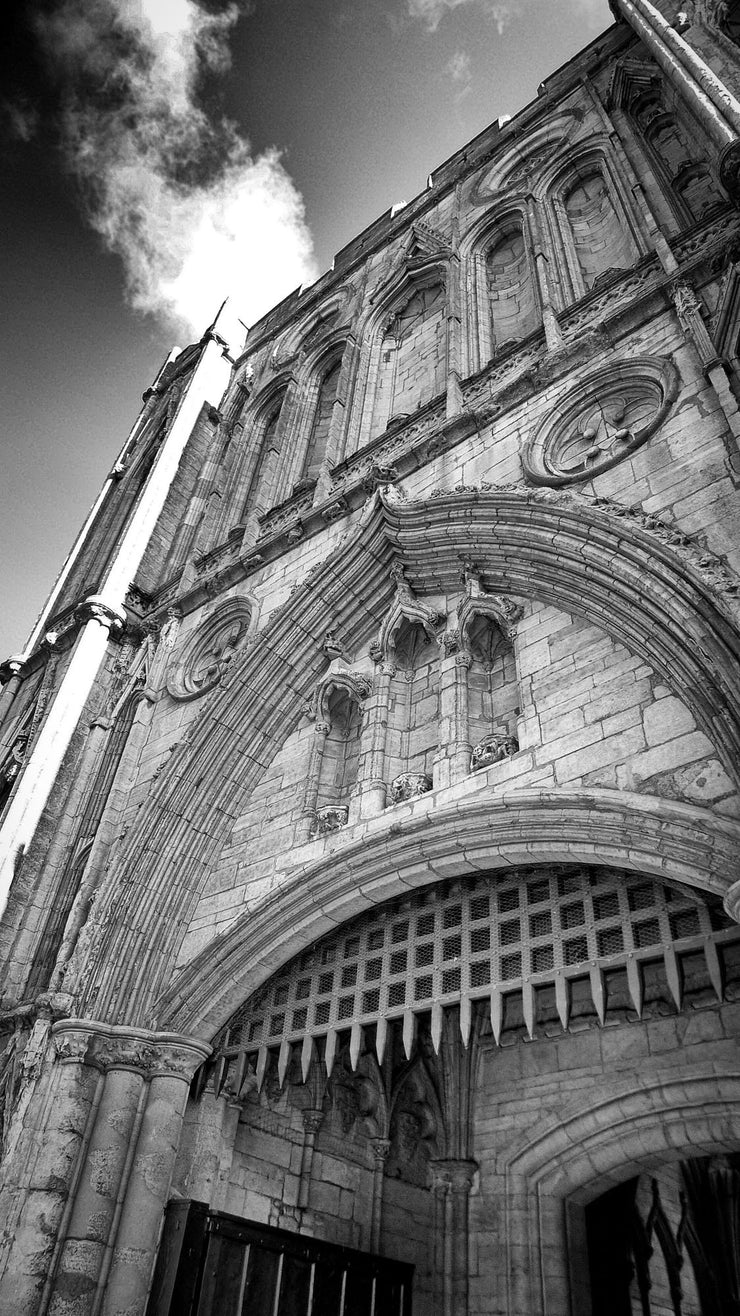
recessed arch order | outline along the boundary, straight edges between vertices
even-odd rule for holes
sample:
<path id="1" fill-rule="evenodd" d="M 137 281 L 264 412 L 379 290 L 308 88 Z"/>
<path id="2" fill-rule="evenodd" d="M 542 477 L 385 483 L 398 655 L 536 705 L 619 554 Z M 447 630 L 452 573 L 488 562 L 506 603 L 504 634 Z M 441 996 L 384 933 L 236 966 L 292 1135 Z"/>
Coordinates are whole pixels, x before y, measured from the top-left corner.
<path id="1" fill-rule="evenodd" d="M 392 564 L 400 559 L 416 594 L 458 591 L 462 561 L 473 559 L 491 592 L 540 599 L 594 622 L 650 662 L 685 702 L 735 776 L 740 759 L 740 637 L 730 612 L 686 558 L 638 524 L 575 498 L 496 489 L 461 491 L 414 503 L 375 495 L 344 543 L 320 565 L 267 624 L 256 643 L 232 662 L 225 684 L 209 696 L 188 738 L 172 756 L 111 869 L 95 915 L 93 966 L 82 1001 L 87 1011 L 111 1022 L 173 1024 L 187 1019 L 169 989 L 177 955 L 199 899 L 248 794 L 298 722 L 327 664 L 321 642 L 329 629 L 339 633 L 351 653 L 376 632 L 393 596 Z M 693 810 L 702 839 L 695 847 L 694 866 L 705 866 L 710 887 L 709 837 L 734 826 L 704 810 Z M 666 834 L 668 815 L 683 807 L 650 801 L 657 833 Z M 376 852 L 381 863 L 390 819 L 381 820 Z M 630 829 L 622 827 L 621 854 L 630 855 Z M 201 1010 L 193 1009 L 186 1024 L 200 1030 Z M 342 918 L 334 908 L 329 923 L 315 935 Z M 617 808 L 621 793 L 609 792 Z M 574 836 L 580 824 L 572 813 Z"/>

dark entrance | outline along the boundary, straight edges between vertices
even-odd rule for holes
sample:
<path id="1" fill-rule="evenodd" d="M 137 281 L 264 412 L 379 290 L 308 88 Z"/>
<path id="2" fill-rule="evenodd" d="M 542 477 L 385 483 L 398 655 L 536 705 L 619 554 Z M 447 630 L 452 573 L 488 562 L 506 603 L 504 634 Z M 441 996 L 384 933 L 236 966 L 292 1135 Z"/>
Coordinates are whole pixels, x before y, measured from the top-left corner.
<path id="1" fill-rule="evenodd" d="M 203 1203 L 176 1201 L 169 1203 L 147 1316 L 411 1316 L 412 1266 L 210 1211 Z"/>

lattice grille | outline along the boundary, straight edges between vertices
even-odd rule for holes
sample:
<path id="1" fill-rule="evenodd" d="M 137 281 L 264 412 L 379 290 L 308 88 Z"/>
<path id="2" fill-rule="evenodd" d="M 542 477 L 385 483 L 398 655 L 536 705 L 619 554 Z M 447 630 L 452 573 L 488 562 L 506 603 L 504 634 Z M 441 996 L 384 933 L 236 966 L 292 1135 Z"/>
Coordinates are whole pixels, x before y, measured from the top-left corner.
<path id="1" fill-rule="evenodd" d="M 506 997 L 519 990 L 525 1026 L 532 1035 L 535 992 L 545 983 L 555 984 L 559 1015 L 566 1028 L 571 1010 L 568 980 L 590 974 L 592 1000 L 600 1020 L 604 1019 L 604 973 L 625 965 L 630 994 L 638 1016 L 642 1005 L 641 961 L 663 956 L 669 988 L 680 1007 L 681 985 L 676 953 L 698 943 L 705 956 L 710 979 L 721 999 L 721 971 L 715 942 L 739 936 L 738 928 L 701 899 L 636 874 L 576 866 L 480 877 L 464 885 L 448 884 L 426 891 L 400 908 L 397 903 L 363 918 L 292 961 L 245 1004 L 221 1038 L 221 1052 L 259 1055 L 263 1073 L 268 1051 L 280 1048 L 283 1070 L 291 1047 L 302 1042 L 304 1055 L 309 1055 L 311 1039 L 334 1038 L 326 1052 L 333 1057 L 337 1033 L 377 1025 L 377 1048 L 382 1051 L 386 1020 L 432 1011 L 432 1032 L 443 1008 L 459 1004 L 464 1033 L 472 1001 L 489 996 L 494 1037 L 499 1039 Z"/>

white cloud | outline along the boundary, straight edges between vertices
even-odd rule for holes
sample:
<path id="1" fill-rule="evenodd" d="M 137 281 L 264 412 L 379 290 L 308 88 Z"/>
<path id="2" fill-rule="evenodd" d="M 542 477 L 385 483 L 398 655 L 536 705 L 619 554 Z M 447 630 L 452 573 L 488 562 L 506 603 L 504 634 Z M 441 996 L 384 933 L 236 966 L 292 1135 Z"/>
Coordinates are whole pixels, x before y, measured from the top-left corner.
<path id="1" fill-rule="evenodd" d="M 193 0 L 63 0 L 53 16 L 37 19 L 37 29 L 50 66 L 61 82 L 64 96 L 62 135 L 67 162 L 82 184 L 91 224 L 123 262 L 131 304 L 197 334 L 207 326 L 225 295 L 232 295 L 245 321 L 250 324 L 300 283 L 313 281 L 317 274 L 302 200 L 275 149 L 256 155 L 231 123 L 209 118 L 197 100 L 201 72 L 224 70 L 229 64 L 228 38 L 240 11 L 232 4 L 218 13 L 206 12 Z"/>
<path id="2" fill-rule="evenodd" d="M 515 11 L 520 7 L 520 0 L 513 0 L 512 4 L 504 0 L 407 0 L 409 15 L 413 18 L 419 18 L 424 22 L 430 31 L 436 31 L 443 17 L 449 12 L 467 4 L 474 4 L 483 9 L 497 24 L 499 31 L 503 30 Z"/>
<path id="3" fill-rule="evenodd" d="M 528 0 L 406 0 L 408 16 L 422 20 L 433 33 L 447 14 L 464 6 L 474 6 L 494 21 L 500 34 L 523 10 Z M 610 18 L 606 0 L 559 0 L 563 7 L 570 7 L 586 18 L 589 28 L 596 29 Z"/>
<path id="4" fill-rule="evenodd" d="M 471 60 L 469 54 L 464 51 L 458 51 L 453 54 L 446 67 L 449 74 L 453 82 L 460 83 L 465 83 L 469 82 L 471 74 Z"/>
<path id="5" fill-rule="evenodd" d="M 0 105 L 0 114 L 5 118 L 7 127 L 11 137 L 24 142 L 31 140 L 34 136 L 38 127 L 38 115 L 35 109 L 25 100 L 17 100 L 13 102 L 4 101 Z"/>

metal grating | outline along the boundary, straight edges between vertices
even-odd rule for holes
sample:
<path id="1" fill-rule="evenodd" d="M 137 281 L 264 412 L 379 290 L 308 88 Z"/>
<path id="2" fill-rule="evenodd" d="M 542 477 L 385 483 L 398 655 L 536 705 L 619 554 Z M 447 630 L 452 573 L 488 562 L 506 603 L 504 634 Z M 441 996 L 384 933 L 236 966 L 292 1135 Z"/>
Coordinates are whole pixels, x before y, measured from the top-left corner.
<path id="1" fill-rule="evenodd" d="M 631 998 L 638 1016 L 642 1007 L 641 961 L 663 957 L 669 987 L 679 1008 L 682 982 L 676 952 L 700 946 L 718 998 L 722 995 L 722 976 L 716 942 L 740 936 L 736 926 L 697 896 L 638 875 L 611 869 L 570 866 L 479 877 L 463 885 L 448 883 L 425 891 L 399 908 L 398 902 L 366 916 L 299 956 L 271 979 L 239 1011 L 220 1039 L 220 1054 L 252 1058 L 261 1080 L 270 1051 L 279 1050 L 282 1078 L 293 1046 L 301 1046 L 306 1071 L 315 1041 L 323 1037 L 326 1064 L 330 1070 L 339 1032 L 351 1031 L 353 1052 L 358 1053 L 362 1030 L 374 1025 L 376 1050 L 382 1056 L 388 1020 L 404 1018 L 404 1038 L 413 1039 L 413 1015 L 432 1012 L 432 1037 L 440 1037 L 442 1009 L 459 1005 L 463 1035 L 467 1035 L 472 1001 L 489 998 L 494 1038 L 500 1037 L 505 997 L 520 991 L 525 1025 L 532 1036 L 535 992 L 541 985 L 554 983 L 561 1023 L 567 1029 L 570 1011 L 569 981 L 590 974 L 590 992 L 598 1017 L 603 1023 L 605 1006 L 604 972 L 625 965 Z"/>

